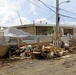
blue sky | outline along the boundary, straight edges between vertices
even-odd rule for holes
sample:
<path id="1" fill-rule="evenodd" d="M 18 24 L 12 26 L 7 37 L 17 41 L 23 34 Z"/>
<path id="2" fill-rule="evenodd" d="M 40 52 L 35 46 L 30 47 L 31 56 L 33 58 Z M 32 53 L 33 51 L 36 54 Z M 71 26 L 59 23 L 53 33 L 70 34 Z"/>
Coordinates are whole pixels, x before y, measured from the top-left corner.
<path id="1" fill-rule="evenodd" d="M 49 8 L 48 8 L 43 5 L 42 3 L 37 0 L 0 0 L 0 26 L 14 26 L 19 25 L 21 24 L 19 18 L 18 14 L 19 13 L 20 17 L 22 21 L 22 24 L 34 23 L 32 22 L 35 21 L 35 23 L 40 23 L 38 22 L 42 21 L 42 23 L 47 23 L 45 22 L 50 23 L 55 23 L 56 21 L 56 16 L 55 12 L 54 12 L 49 9 L 50 8 L 53 10 L 56 11 L 55 6 L 56 8 L 56 0 L 40 0 L 44 3 L 49 5 L 46 6 L 50 7 Z M 76 24 L 76 19 L 71 19 L 74 18 L 76 18 L 76 0 L 70 0 L 70 3 L 64 3 L 59 5 L 60 8 L 62 8 L 58 11 L 60 11 L 60 14 L 67 16 L 72 17 L 73 18 L 68 18 L 66 17 L 60 16 L 60 23 L 69 24 Z M 59 3 L 66 1 L 67 0 L 59 0 Z M 65 10 L 67 11 L 62 11 Z M 18 13 L 16 12 L 18 11 Z M 54 7 L 51 7 L 52 6 Z M 68 11 L 70 12 L 67 12 Z M 73 13 L 70 13 L 71 12 Z"/>

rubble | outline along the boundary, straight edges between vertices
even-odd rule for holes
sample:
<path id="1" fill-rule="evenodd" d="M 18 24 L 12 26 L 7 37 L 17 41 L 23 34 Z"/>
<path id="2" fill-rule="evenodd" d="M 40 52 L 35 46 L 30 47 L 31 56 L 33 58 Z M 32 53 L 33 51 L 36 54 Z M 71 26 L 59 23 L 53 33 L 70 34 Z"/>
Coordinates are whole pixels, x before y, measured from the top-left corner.
<path id="1" fill-rule="evenodd" d="M 76 53 L 76 39 L 72 39 L 70 40 L 69 41 L 69 47 L 68 51 L 71 53 Z"/>
<path id="2" fill-rule="evenodd" d="M 45 58 L 50 58 L 55 56 L 56 57 L 60 57 L 67 54 L 68 51 L 66 50 L 65 52 L 64 48 L 59 48 L 52 46 L 45 46 L 43 45 L 41 49 L 37 46 L 36 45 L 36 49 L 35 47 L 32 53 L 32 54 L 34 57 L 37 56 L 43 56 Z"/>
<path id="3" fill-rule="evenodd" d="M 69 52 L 72 53 L 76 53 L 76 46 L 72 47 L 69 47 Z"/>
<path id="4" fill-rule="evenodd" d="M 40 44 L 32 46 L 33 45 L 23 45 L 19 47 L 16 46 L 18 45 L 12 46 L 10 46 L 10 50 L 8 51 L 12 52 L 9 54 L 12 55 L 8 58 L 20 59 L 24 59 L 28 57 L 33 58 L 31 59 L 36 58 L 48 58 L 61 57 L 67 55 L 68 51 L 68 50 L 65 50 L 65 47 L 61 48 L 62 47 L 58 47 L 52 46 L 54 45 L 50 43 L 49 45 Z M 75 51 L 74 48 L 70 48 L 69 51 L 71 52 L 72 51 L 74 50 Z M 76 47 L 75 46 L 75 48 L 76 48 Z M 72 50 L 72 49 L 73 49 L 73 50 Z"/>

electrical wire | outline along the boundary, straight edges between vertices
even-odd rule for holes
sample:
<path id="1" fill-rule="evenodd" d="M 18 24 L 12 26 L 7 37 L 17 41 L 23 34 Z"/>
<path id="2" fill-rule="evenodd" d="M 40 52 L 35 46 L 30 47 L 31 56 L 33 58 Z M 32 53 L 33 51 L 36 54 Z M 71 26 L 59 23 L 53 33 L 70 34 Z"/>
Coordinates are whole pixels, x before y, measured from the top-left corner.
<path id="1" fill-rule="evenodd" d="M 26 1 L 28 1 L 32 4 L 39 8 L 47 10 L 47 9 L 44 8 L 39 6 L 39 5 L 36 4 L 29 0 Z"/>
<path id="2" fill-rule="evenodd" d="M 37 7 L 44 9 L 44 8 L 41 7 L 32 2 L 33 1 L 27 0 L 28 1 Z M 45 18 L 48 19 L 52 18 L 55 14 L 54 13 L 51 17 Z M 50 10 L 48 14 L 49 16 L 50 12 Z M 50 9 L 50 8 L 49 7 L 49 9 Z M 54 11 L 53 10 L 53 12 L 54 12 Z"/>
<path id="3" fill-rule="evenodd" d="M 72 14 L 76 15 L 76 13 L 70 11 L 64 10 L 66 9 L 59 8 L 59 9 Z"/>
<path id="4" fill-rule="evenodd" d="M 69 13 L 76 15 L 76 13 L 70 11 L 60 8 L 58 9 L 61 10 L 62 10 Z M 56 7 L 46 4 L 44 2 L 40 1 L 41 2 L 45 4 L 46 5 L 50 6 L 51 7 L 56 9 Z"/>
<path id="5" fill-rule="evenodd" d="M 63 22 L 66 23 L 65 19 L 64 18 L 63 16 L 62 18 Z"/>
<path id="6" fill-rule="evenodd" d="M 58 14 L 61 16 L 69 18 L 76 20 L 76 18 L 69 16 L 64 15 L 62 14 Z"/>
<path id="7" fill-rule="evenodd" d="M 41 8 L 41 7 L 32 2 L 33 1 L 27 0 L 28 1 L 34 5 L 40 8 Z"/>
<path id="8" fill-rule="evenodd" d="M 57 13 L 49 7 L 46 5 L 48 4 L 46 4 L 40 0 L 37 1 L 39 1 L 45 6 L 51 10 L 52 12 Z M 69 16 L 64 15 L 62 14 L 58 14 L 61 16 L 69 18 L 76 20 L 76 18 Z"/>
<path id="9" fill-rule="evenodd" d="M 45 19 L 47 19 L 47 20 L 55 16 L 57 14 L 54 13 L 53 15 Z"/>
<path id="10" fill-rule="evenodd" d="M 53 6 L 50 6 L 50 5 L 46 4 L 40 0 L 37 0 L 40 1 L 46 7 L 49 8 L 52 12 L 56 13 L 54 15 L 57 13 L 52 8 L 57 8 Z M 67 17 L 67 18 L 70 18 L 76 20 L 76 18 L 70 16 L 67 16 L 62 14 L 59 14 L 60 16 Z M 59 9 L 76 15 L 76 13 L 71 12 L 60 8 Z M 33 3 L 33 2 L 30 1 L 30 0 L 27 0 L 34 5 L 40 8 L 43 8 Z M 48 19 L 51 18 L 53 15 L 50 17 L 46 19 Z M 50 7 L 52 7 L 51 9 Z M 47 5 L 48 5 L 48 6 Z M 50 7 L 49 6 L 50 6 Z"/>
<path id="11" fill-rule="evenodd" d="M 60 8 L 59 9 L 72 14 L 76 15 L 76 13 L 70 11 Z M 57 8 L 56 7 L 46 4 L 40 0 L 37 1 L 39 1 L 43 4 L 47 5 L 53 8 Z"/>
<path id="12" fill-rule="evenodd" d="M 41 0 L 37 0 L 39 1 L 46 7 L 48 8 L 55 13 L 57 13 L 49 7 L 43 2 Z"/>

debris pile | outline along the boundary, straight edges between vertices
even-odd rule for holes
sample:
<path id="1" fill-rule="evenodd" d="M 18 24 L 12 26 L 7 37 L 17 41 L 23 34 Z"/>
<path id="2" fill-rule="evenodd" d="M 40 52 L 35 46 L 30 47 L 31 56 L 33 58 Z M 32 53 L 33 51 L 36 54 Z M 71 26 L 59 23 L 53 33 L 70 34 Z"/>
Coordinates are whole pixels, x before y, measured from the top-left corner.
<path id="1" fill-rule="evenodd" d="M 14 46 L 10 46 L 9 51 L 10 51 L 10 55 L 12 55 L 9 57 L 19 58 L 20 59 L 24 59 L 25 57 L 38 58 L 46 58 L 59 57 L 66 55 L 68 51 L 66 50 L 64 49 L 66 48 L 61 48 L 55 47 L 52 45 L 46 45 L 48 46 L 44 45 L 37 45 L 33 46 L 31 45 L 18 47 L 16 45 Z"/>
<path id="2" fill-rule="evenodd" d="M 70 53 L 76 53 L 76 46 L 72 47 L 70 47 L 69 50 Z"/>
<path id="3" fill-rule="evenodd" d="M 75 39 L 71 39 L 70 41 L 69 39 L 69 50 L 67 50 L 71 53 L 76 53 L 76 40 Z"/>
<path id="4" fill-rule="evenodd" d="M 43 56 L 45 58 L 58 57 L 60 57 L 66 55 L 68 51 L 66 50 L 65 52 L 64 48 L 59 48 L 52 46 L 44 46 L 44 44 L 41 48 L 37 46 L 35 49 L 34 48 L 32 54 L 35 58 L 35 56 Z"/>

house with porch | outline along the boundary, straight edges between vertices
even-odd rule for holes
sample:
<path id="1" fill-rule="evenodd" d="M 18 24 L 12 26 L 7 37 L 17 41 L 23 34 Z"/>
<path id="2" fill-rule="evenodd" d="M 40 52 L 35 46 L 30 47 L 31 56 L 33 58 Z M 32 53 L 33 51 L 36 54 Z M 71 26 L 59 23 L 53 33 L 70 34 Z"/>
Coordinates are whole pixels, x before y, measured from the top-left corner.
<path id="1" fill-rule="evenodd" d="M 34 35 L 50 35 L 54 32 L 56 28 L 56 24 L 39 24 L 35 23 L 33 24 L 28 24 L 16 26 L 15 27 L 22 30 Z M 65 35 L 69 34 L 74 35 L 76 34 L 76 30 L 75 25 L 70 25 L 64 24 L 60 24 L 59 27 L 59 31 L 61 35 Z"/>

